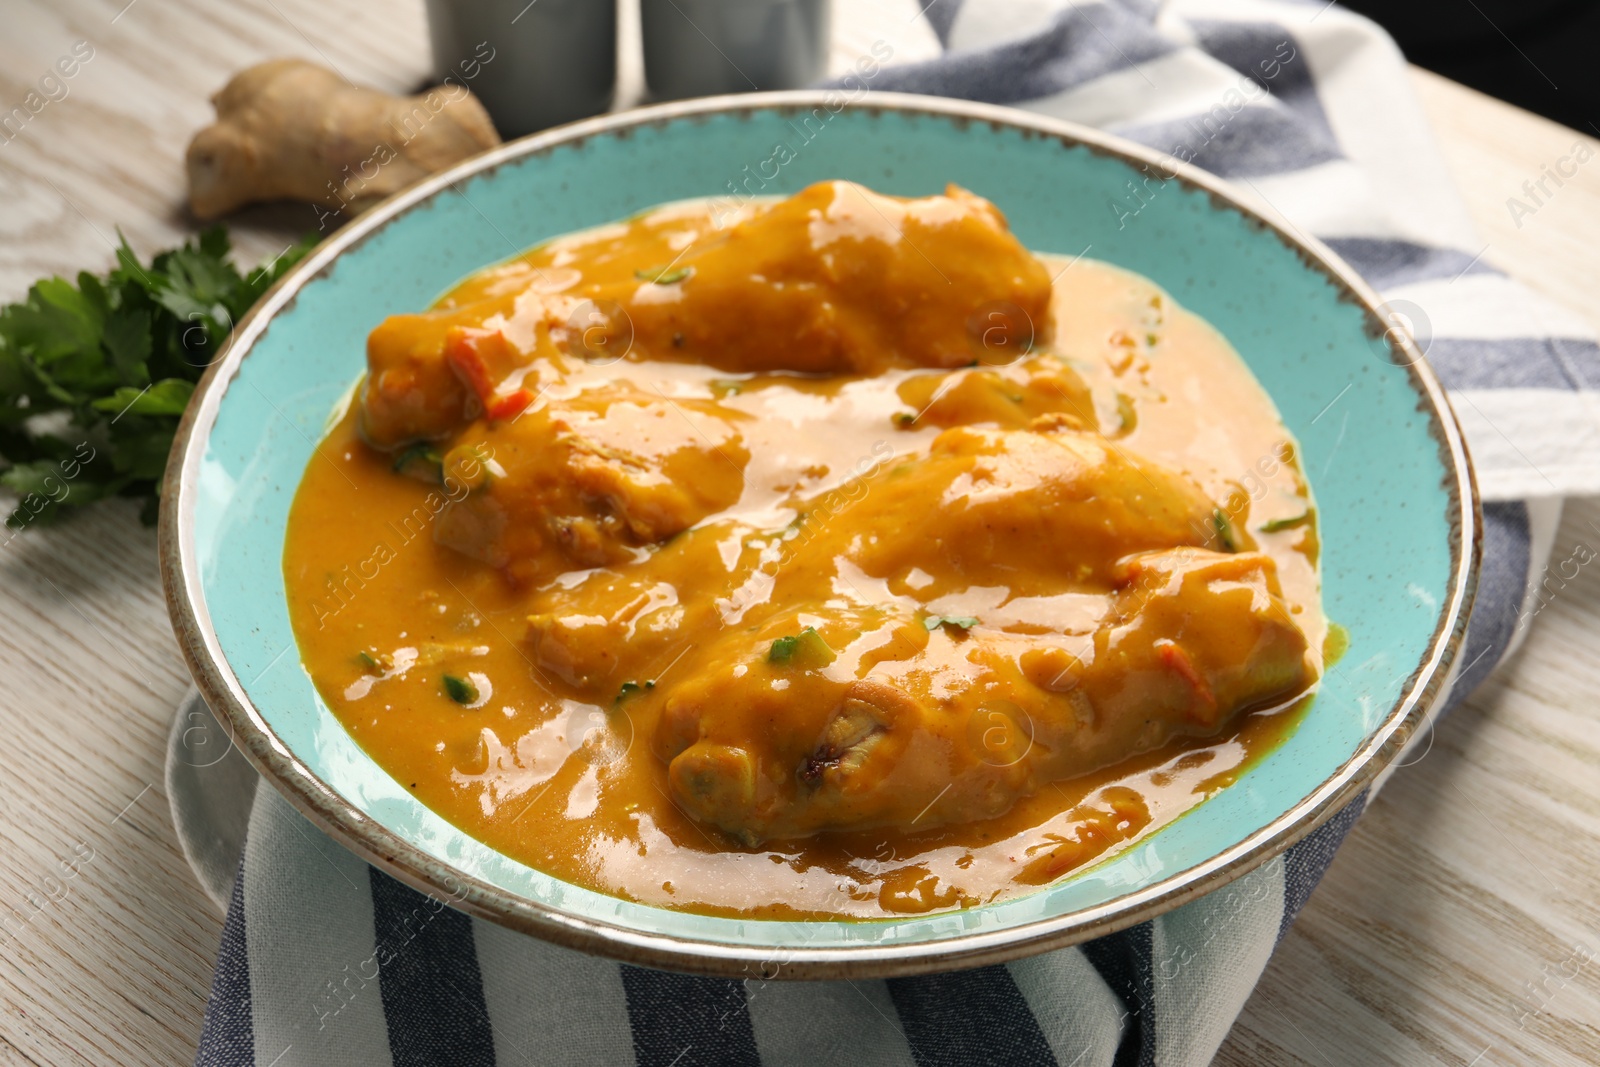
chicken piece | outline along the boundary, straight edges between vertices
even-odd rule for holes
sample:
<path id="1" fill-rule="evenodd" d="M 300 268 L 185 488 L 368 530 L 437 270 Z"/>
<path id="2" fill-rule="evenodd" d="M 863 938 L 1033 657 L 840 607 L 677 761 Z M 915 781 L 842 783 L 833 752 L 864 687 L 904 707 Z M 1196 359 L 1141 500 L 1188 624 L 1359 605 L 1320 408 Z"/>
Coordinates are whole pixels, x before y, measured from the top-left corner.
<path id="1" fill-rule="evenodd" d="M 896 419 L 905 428 L 932 426 L 992 425 L 1013 429 L 1026 428 L 1043 416 L 1058 416 L 1050 422 L 1069 429 L 1096 431 L 1099 423 L 1090 389 L 1079 374 L 1056 356 L 1035 357 L 1004 369 L 972 369 L 943 374 L 920 374 L 905 379 L 896 393 L 913 410 Z"/>
<path id="2" fill-rule="evenodd" d="M 889 618 L 877 627 L 861 616 L 824 623 L 816 635 L 840 652 L 817 667 L 774 658 L 772 633 L 800 623 L 796 614 L 775 619 L 756 634 L 731 630 L 700 662 L 699 669 L 667 698 L 657 738 L 675 798 L 692 816 L 751 844 L 839 829 L 889 828 L 911 831 L 993 817 L 1052 781 L 1087 773 L 1181 736 L 1212 734 L 1239 711 L 1288 700 L 1312 681 L 1305 639 L 1285 610 L 1270 557 L 1188 548 L 1138 555 L 1127 560 L 1107 624 L 1074 652 L 1056 636 L 1025 636 L 984 629 L 929 633 L 914 620 Z M 863 672 L 853 649 L 863 644 L 882 649 L 885 627 L 902 636 L 922 628 L 926 642 L 905 641 L 899 651 Z"/>
<path id="3" fill-rule="evenodd" d="M 1113 445 L 1100 435 L 1056 428 L 1048 416 L 1037 431 L 954 427 L 936 437 L 927 458 L 894 468 L 872 480 L 855 509 L 876 514 L 918 517 L 916 528 L 899 537 L 880 536 L 863 547 L 856 557 L 868 574 L 890 578 L 919 566 L 936 580 L 923 591 L 928 600 L 948 590 L 973 585 L 1009 586 L 1014 594 L 1054 593 L 1077 587 L 1104 589 L 1114 580 L 1117 561 L 1131 552 L 1188 545 L 1220 548 L 1213 503 L 1188 479 Z"/>
<path id="4" fill-rule="evenodd" d="M 1285 609 L 1272 558 L 1262 553 L 1217 554 L 1195 548 L 1133 555 L 1122 563 L 1127 582 L 1120 595 L 1117 622 L 1096 634 L 1091 670 L 1080 680 L 1092 704 L 1114 717 L 1186 720 L 1202 733 L 1214 732 L 1233 711 L 1303 689 L 1312 678 L 1305 656 L 1308 643 Z M 1071 676 L 1048 684 L 1070 692 Z"/>
<path id="5" fill-rule="evenodd" d="M 656 668 L 666 667 L 675 653 L 672 646 L 682 643 L 681 633 L 715 629 L 714 604 L 705 596 L 682 601 L 673 582 L 637 578 L 608 569 L 592 571 L 579 582 L 550 588 L 539 597 L 527 619 L 526 638 L 534 665 L 604 704 L 615 697 L 624 681 L 640 683 L 651 678 L 617 678 L 612 675 L 620 662 L 655 662 Z"/>
<path id="6" fill-rule="evenodd" d="M 577 301 L 555 295 L 530 293 L 514 298 L 500 297 L 420 314 L 391 316 L 369 334 L 367 345 L 368 372 L 359 395 L 359 428 L 366 442 L 384 451 L 419 441 L 440 441 L 459 431 L 481 414 L 492 422 L 514 418 L 535 400 L 538 380 L 536 361 L 556 355 L 569 330 L 562 317 L 570 315 Z M 506 313 L 514 308 L 518 317 L 515 328 L 506 322 Z M 554 377 L 555 366 L 545 362 L 544 369 Z M 497 323 L 495 329 L 479 325 L 486 320 Z"/>
<path id="7" fill-rule="evenodd" d="M 794 503 L 802 517 L 781 530 L 755 531 L 732 519 L 708 521 L 656 548 L 646 561 L 629 560 L 628 545 L 662 536 L 704 516 L 710 501 L 681 512 L 676 520 L 609 543 L 583 542 L 563 557 L 542 558 L 539 567 L 604 565 L 605 569 L 542 592 L 530 611 L 527 637 L 539 665 L 603 701 L 621 680 L 610 675 L 618 661 L 648 659 L 685 643 L 675 635 L 757 623 L 785 604 L 821 602 L 831 591 L 860 595 L 853 581 L 836 573 L 841 560 L 924 605 L 973 587 L 1008 588 L 1014 599 L 1105 593 L 1128 577 L 1119 562 L 1125 552 L 1184 545 L 1219 548 L 1212 503 L 1187 479 L 1107 444 L 1096 435 L 1067 430 L 957 429 L 937 436 L 928 455 L 878 469 L 848 493 L 830 492 Z M 496 561 L 545 550 L 538 519 L 506 524 L 497 494 L 527 498 L 526 476 L 516 483 L 499 479 L 446 511 L 437 539 L 477 558 Z M 538 408 L 481 442 L 487 449 L 501 435 L 530 439 L 527 450 L 551 468 L 540 475 L 556 487 L 572 476 L 548 445 L 552 432 Z M 705 492 L 744 462 L 736 444 L 708 451 L 706 439 L 684 438 L 679 446 L 701 446 L 682 491 Z M 736 425 L 737 416 L 709 402 L 695 402 L 683 411 L 704 410 Z M 896 648 L 927 634 L 920 621 L 895 638 Z M 592 523 L 567 525 L 565 536 L 597 529 Z M 553 517 L 573 514 L 570 505 L 548 508 Z M 920 571 L 915 590 L 904 579 Z"/>
<path id="8" fill-rule="evenodd" d="M 446 474 L 470 457 L 479 459 L 487 475 L 450 496 L 434 520 L 435 542 L 501 569 L 517 582 L 537 583 L 569 570 L 601 566 L 633 557 L 636 547 L 662 542 L 739 499 L 748 455 L 736 428 L 740 416 L 708 400 L 668 400 L 620 382 L 570 398 L 528 407 L 504 423 L 476 423 L 443 459 Z"/>
<path id="9" fill-rule="evenodd" d="M 1031 342 L 1048 328 L 1050 278 L 1041 264 L 1018 243 L 993 205 L 954 186 L 946 195 L 910 200 L 882 196 L 850 183 L 829 182 L 762 209 L 725 233 L 686 232 L 689 243 L 670 271 L 650 260 L 659 244 L 643 233 L 620 254 L 578 244 L 562 253 L 583 268 L 514 264 L 505 270 L 507 281 L 423 314 L 392 316 L 368 336 L 368 378 L 361 395 L 361 430 L 370 444 L 383 449 L 450 436 L 482 411 L 492 419 L 515 415 L 527 367 L 540 356 L 558 355 L 601 362 L 620 357 L 702 362 L 733 371 L 875 372 L 890 366 L 962 367 L 991 352 L 996 331 Z M 1036 413 L 1069 409 L 1091 411 L 1081 384 L 1063 365 L 1030 388 L 1040 395 L 1018 409 Z"/>
<path id="10" fill-rule="evenodd" d="M 952 185 L 943 196 L 905 199 L 881 195 L 848 181 L 817 183 L 717 235 L 692 244 L 657 282 L 648 280 L 600 294 L 619 302 L 631 319 L 636 346 L 657 358 L 695 361 L 734 371 L 789 370 L 818 373 L 876 373 L 890 366 L 961 367 L 989 352 L 1000 335 L 1019 351 L 1048 332 L 1051 279 L 1044 266 L 1015 239 L 1000 212 L 987 201 Z"/>
<path id="11" fill-rule="evenodd" d="M 200 219 L 214 219 L 253 202 L 293 198 L 327 206 L 324 217 L 359 211 L 431 174 L 501 142 L 483 106 L 461 86 L 435 89 L 413 97 L 400 97 L 353 85 L 333 71 L 299 59 L 276 59 L 257 64 L 235 75 L 212 99 L 218 121 L 196 133 L 186 152 L 190 207 Z"/>
<path id="12" fill-rule="evenodd" d="M 368 372 L 359 393 L 359 428 L 365 440 L 379 449 L 393 448 L 413 441 L 441 439 L 476 417 L 482 409 L 474 393 L 452 368 L 445 355 L 448 342 L 460 329 L 460 315 L 425 314 L 391 316 L 369 334 L 367 345 Z"/>

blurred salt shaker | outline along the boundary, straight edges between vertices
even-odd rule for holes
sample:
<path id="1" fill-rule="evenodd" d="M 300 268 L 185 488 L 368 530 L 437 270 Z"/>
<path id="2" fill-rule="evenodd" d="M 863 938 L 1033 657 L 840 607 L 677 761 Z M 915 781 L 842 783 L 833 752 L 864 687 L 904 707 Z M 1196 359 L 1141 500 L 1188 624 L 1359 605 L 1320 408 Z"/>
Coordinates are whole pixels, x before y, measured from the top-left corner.
<path id="1" fill-rule="evenodd" d="M 616 81 L 616 0 L 426 0 L 436 78 L 450 85 L 464 85 L 484 104 L 502 137 L 508 139 L 609 110 Z"/>
<path id="2" fill-rule="evenodd" d="M 794 88 L 812 84 L 826 75 L 830 34 L 830 0 L 640 0 L 645 76 L 652 97 L 659 99 Z"/>

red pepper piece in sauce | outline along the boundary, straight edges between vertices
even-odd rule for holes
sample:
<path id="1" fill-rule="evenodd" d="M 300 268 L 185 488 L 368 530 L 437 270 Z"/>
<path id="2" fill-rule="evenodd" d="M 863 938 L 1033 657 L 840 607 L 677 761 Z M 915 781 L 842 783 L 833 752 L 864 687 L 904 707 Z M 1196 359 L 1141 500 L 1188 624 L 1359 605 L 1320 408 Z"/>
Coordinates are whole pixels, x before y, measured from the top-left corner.
<path id="1" fill-rule="evenodd" d="M 446 357 L 457 374 L 477 397 L 489 422 L 506 421 L 516 417 L 530 405 L 536 396 L 529 390 L 522 387 L 504 395 L 498 392 L 488 356 L 499 356 L 498 362 L 504 365 L 508 344 L 500 331 L 461 327 L 451 331 L 446 348 Z"/>
<path id="2" fill-rule="evenodd" d="M 1213 725 L 1217 717 L 1218 706 L 1216 698 L 1208 682 L 1198 670 L 1182 647 L 1167 638 L 1154 643 L 1162 663 L 1181 677 L 1194 692 L 1198 705 L 1191 713 L 1191 719 L 1206 725 Z"/>
<path id="3" fill-rule="evenodd" d="M 446 357 L 458 375 L 473 391 L 481 402 L 486 404 L 494 394 L 494 383 L 490 378 L 488 367 L 481 347 L 488 338 L 498 336 L 498 332 L 465 327 L 451 330 L 446 346 Z"/>
<path id="4" fill-rule="evenodd" d="M 528 407 L 534 399 L 534 394 L 526 388 L 520 388 L 509 394 L 501 395 L 497 394 L 485 403 L 485 415 L 492 422 L 513 419 Z"/>

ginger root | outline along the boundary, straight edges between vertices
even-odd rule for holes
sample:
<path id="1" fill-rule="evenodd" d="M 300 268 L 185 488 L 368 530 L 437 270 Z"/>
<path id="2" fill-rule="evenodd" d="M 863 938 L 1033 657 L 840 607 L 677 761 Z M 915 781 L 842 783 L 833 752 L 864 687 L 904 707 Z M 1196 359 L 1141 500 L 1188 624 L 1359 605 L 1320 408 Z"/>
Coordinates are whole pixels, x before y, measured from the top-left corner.
<path id="1" fill-rule="evenodd" d="M 186 154 L 190 207 L 198 218 L 211 220 L 253 202 L 282 199 L 302 200 L 325 206 L 318 219 L 326 226 L 330 217 L 357 212 L 433 173 L 501 142 L 485 110 L 473 95 L 458 84 L 405 98 L 351 85 L 334 72 L 300 59 L 275 59 L 241 71 L 212 99 L 218 120 L 195 135 Z"/>

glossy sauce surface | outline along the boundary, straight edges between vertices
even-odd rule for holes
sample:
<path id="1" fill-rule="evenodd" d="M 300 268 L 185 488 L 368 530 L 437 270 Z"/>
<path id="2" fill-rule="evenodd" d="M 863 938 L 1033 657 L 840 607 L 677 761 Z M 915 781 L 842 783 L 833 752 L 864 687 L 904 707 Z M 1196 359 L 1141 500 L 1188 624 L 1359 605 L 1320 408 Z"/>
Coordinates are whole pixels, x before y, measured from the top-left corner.
<path id="1" fill-rule="evenodd" d="M 498 850 L 568 881 L 659 906 L 762 917 L 882 917 L 973 905 L 1033 890 L 1167 823 L 1228 782 L 1291 727 L 1322 664 L 1315 515 L 1288 436 L 1267 397 L 1223 339 L 1145 280 L 1089 259 L 1028 258 L 975 197 L 897 202 L 850 188 L 815 188 L 783 205 L 793 218 L 714 219 L 693 203 L 550 243 L 462 282 L 429 315 L 397 316 L 373 331 L 365 393 L 336 423 L 309 466 L 291 514 L 284 570 L 303 662 L 332 710 L 372 756 L 430 807 Z"/>

